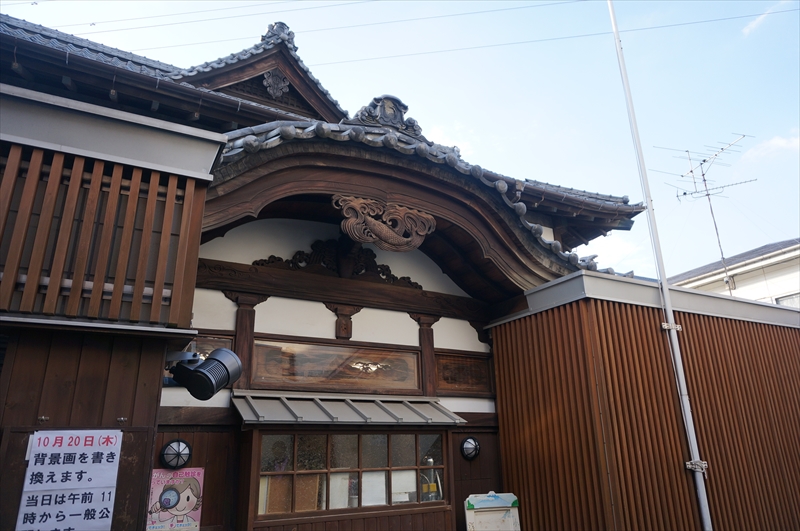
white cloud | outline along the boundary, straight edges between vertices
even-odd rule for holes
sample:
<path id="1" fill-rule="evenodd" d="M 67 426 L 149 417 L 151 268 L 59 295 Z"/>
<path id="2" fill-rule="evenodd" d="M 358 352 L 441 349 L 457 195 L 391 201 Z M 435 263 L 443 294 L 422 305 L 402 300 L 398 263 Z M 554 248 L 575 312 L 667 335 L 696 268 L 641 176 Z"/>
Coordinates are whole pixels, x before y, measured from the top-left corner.
<path id="1" fill-rule="evenodd" d="M 745 26 L 742 31 L 745 37 L 749 36 L 757 27 L 761 25 L 764 20 L 767 16 L 769 14 L 782 4 L 787 3 L 788 0 L 783 0 L 769 8 L 767 11 Z"/>
<path id="2" fill-rule="evenodd" d="M 787 152 L 800 152 L 800 135 L 794 133 L 794 136 L 785 137 L 777 136 L 758 144 L 744 153 L 742 157 L 742 161 L 753 161 L 772 157 Z"/>

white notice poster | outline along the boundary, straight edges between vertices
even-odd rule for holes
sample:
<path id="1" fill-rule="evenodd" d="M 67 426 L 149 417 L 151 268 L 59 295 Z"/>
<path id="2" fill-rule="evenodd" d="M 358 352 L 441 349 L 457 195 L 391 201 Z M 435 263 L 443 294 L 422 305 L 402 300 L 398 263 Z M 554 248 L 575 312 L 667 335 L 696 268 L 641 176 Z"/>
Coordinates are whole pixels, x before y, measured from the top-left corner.
<path id="1" fill-rule="evenodd" d="M 67 431 L 38 431 L 33 434 L 29 446 L 28 463 L 16 527 L 16 531 L 110 531 L 122 439 L 122 432 L 118 430 L 71 430 Z"/>

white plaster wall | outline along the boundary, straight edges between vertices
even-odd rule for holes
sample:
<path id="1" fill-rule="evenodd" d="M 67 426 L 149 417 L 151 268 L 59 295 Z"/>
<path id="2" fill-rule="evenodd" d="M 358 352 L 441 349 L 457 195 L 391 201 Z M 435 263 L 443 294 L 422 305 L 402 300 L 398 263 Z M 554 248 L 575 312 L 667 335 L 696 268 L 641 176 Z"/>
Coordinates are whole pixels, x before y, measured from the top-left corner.
<path id="1" fill-rule="evenodd" d="M 452 397 L 440 397 L 440 404 L 454 413 L 496 413 L 495 399 L 472 398 Z"/>
<path id="2" fill-rule="evenodd" d="M 745 298 L 773 302 L 776 298 L 800 292 L 800 259 L 788 263 L 778 264 L 745 274 L 735 276 L 736 288 L 733 295 Z"/>
<path id="3" fill-rule="evenodd" d="M 192 325 L 195 328 L 201 328 L 233 331 L 235 327 L 236 312 L 237 308 L 236 304 L 225 297 L 222 291 L 196 288 L 194 295 Z"/>
<path id="4" fill-rule="evenodd" d="M 477 331 L 466 321 L 449 318 L 442 318 L 433 325 L 434 337 L 434 344 L 435 348 L 443 348 L 483 352 L 489 352 L 489 346 L 479 341 Z"/>
<path id="5" fill-rule="evenodd" d="M 230 407 L 231 401 L 230 397 L 232 392 L 228 389 L 222 389 L 211 398 L 205 401 L 195 399 L 184 387 L 163 387 L 162 392 L 160 405 L 164 407 Z"/>
<path id="6" fill-rule="evenodd" d="M 369 308 L 365 308 L 352 317 L 353 327 L 353 335 L 351 340 L 356 341 L 374 342 L 415 346 L 419 346 L 419 326 L 407 313 Z"/>
<path id="7" fill-rule="evenodd" d="M 323 303 L 277 297 L 271 297 L 255 307 L 255 332 L 300 336 L 305 337 L 326 338 L 335 339 L 335 329 L 336 315 L 328 309 Z"/>
<path id="8" fill-rule="evenodd" d="M 412 281 L 419 283 L 425 290 L 467 297 L 468 295 L 455 284 L 432 260 L 419 250 L 407 252 L 394 252 L 384 251 L 371 244 L 367 244 L 363 246 L 374 250 L 378 264 L 385 264 L 389 266 L 393 274 L 398 277 L 410 277 Z"/>
<path id="9" fill-rule="evenodd" d="M 310 252 L 312 243 L 317 240 L 338 239 L 340 231 L 339 225 L 308 221 L 283 219 L 266 219 L 251 222 L 233 229 L 224 236 L 203 244 L 200 248 L 200 257 L 246 264 L 274 255 L 286 259 L 291 259 L 295 252 L 299 250 Z M 364 245 L 375 252 L 378 264 L 387 264 L 398 278 L 407 276 L 427 290 L 456 295 L 467 296 L 432 260 L 419 250 L 403 253 L 383 251 L 370 244 Z"/>
<path id="10" fill-rule="evenodd" d="M 742 274 L 733 274 L 736 289 L 733 290 L 733 297 L 766 302 L 775 302 L 776 298 L 800 292 L 800 258 L 769 266 Z M 721 280 L 695 288 L 697 289 L 725 295 L 730 295 L 726 286 Z"/>
<path id="11" fill-rule="evenodd" d="M 299 250 L 310 252 L 312 243 L 317 240 L 338 239 L 340 230 L 338 225 L 299 220 L 279 219 L 266 219 L 251 222 L 232 229 L 224 236 L 201 245 L 199 257 L 248 264 L 259 259 L 267 259 L 271 254 L 288 260 Z"/>
<path id="12" fill-rule="evenodd" d="M 555 240 L 553 229 L 550 227 L 542 226 L 543 231 L 542 236 L 543 238 L 551 241 Z"/>

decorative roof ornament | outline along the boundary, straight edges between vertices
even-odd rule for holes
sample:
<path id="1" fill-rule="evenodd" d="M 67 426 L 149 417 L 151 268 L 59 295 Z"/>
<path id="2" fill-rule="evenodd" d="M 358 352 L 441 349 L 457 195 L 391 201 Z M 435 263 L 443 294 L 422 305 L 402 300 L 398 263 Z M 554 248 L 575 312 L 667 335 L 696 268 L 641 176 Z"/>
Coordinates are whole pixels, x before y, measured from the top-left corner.
<path id="1" fill-rule="evenodd" d="M 290 83 L 285 75 L 277 68 L 265 73 L 263 83 L 267 90 L 267 91 L 272 98 L 276 99 L 280 98 L 283 94 L 288 92 Z"/>
<path id="2" fill-rule="evenodd" d="M 422 243 L 427 235 L 434 231 L 436 224 L 433 216 L 420 211 L 396 205 L 387 205 L 375 200 L 339 195 L 333 195 L 332 202 L 334 207 L 341 210 L 346 219 L 341 222 L 341 230 L 354 241 L 361 243 L 372 243 L 381 250 L 396 252 L 405 252 L 417 249 Z"/>
<path id="3" fill-rule="evenodd" d="M 412 137 L 425 140 L 421 133 L 421 128 L 413 118 L 405 119 L 404 114 L 409 108 L 397 97 L 390 95 L 383 95 L 373 99 L 369 105 L 361 108 L 352 119 L 342 120 L 341 124 L 362 125 L 377 127 L 388 126 Z"/>
<path id="4" fill-rule="evenodd" d="M 296 52 L 298 48 L 294 43 L 294 32 L 289 29 L 288 25 L 282 22 L 276 22 L 273 24 L 269 24 L 267 33 L 261 37 L 261 42 L 266 44 L 275 45 L 284 42 L 291 50 Z"/>

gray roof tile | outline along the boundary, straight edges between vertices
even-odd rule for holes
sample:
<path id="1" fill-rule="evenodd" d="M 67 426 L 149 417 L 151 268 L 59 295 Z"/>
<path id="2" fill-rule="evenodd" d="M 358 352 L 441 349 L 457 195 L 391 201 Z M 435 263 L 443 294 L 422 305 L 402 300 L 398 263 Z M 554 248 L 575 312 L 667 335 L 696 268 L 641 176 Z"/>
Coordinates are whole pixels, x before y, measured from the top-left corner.
<path id="1" fill-rule="evenodd" d="M 200 73 L 205 73 L 213 70 L 220 69 L 247 59 L 279 46 L 285 46 L 293 58 L 297 60 L 299 67 L 306 72 L 309 78 L 315 83 L 318 88 L 336 107 L 344 116 L 349 116 L 348 112 L 342 108 L 339 104 L 321 84 L 319 80 L 313 76 L 308 68 L 296 53 L 297 47 L 294 43 L 294 34 L 284 22 L 277 22 L 269 25 L 267 33 L 262 38 L 261 42 L 243 50 L 215 60 L 184 69 L 177 69 L 169 74 L 170 78 L 176 80 L 194 76 Z"/>
<path id="2" fill-rule="evenodd" d="M 132 72 L 149 76 L 170 83 L 182 78 L 172 75 L 180 69 L 172 65 L 110 47 L 6 15 L 0 13 L 0 35 L 43 46 L 64 52 L 68 63 L 69 56 L 77 56 Z M 187 88 L 265 110 L 273 114 L 284 116 L 291 119 L 308 120 L 308 116 L 290 112 L 193 85 L 185 81 L 179 81 L 180 85 Z"/>

